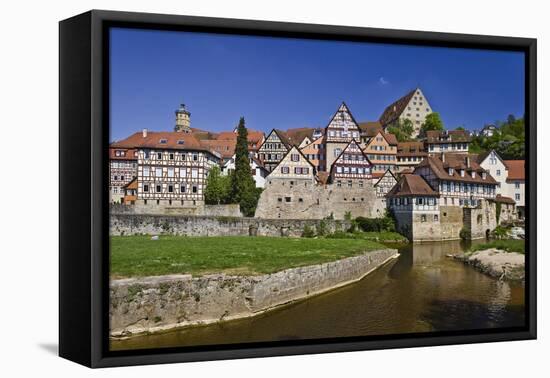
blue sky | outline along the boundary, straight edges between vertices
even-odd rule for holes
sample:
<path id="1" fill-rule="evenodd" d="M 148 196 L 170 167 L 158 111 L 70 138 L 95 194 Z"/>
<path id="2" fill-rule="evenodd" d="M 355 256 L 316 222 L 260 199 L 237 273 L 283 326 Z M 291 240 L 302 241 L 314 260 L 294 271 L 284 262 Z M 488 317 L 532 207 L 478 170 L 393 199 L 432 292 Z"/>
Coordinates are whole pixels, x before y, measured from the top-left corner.
<path id="1" fill-rule="evenodd" d="M 244 115 L 248 127 L 267 132 L 273 128 L 324 127 L 341 102 L 345 101 L 358 122 L 378 119 L 386 106 L 417 86 L 421 87 L 433 110 L 439 112 L 447 128 L 462 126 L 471 129 L 479 129 L 486 123 L 503 120 L 511 113 L 520 118 L 524 112 L 524 55 L 517 52 L 492 51 L 378 44 L 222 35 L 198 33 L 112 29 L 111 37 L 111 140 L 121 139 L 141 129 L 169 131 L 174 128 L 174 111 L 182 101 L 191 113 L 191 126 L 212 131 L 231 130 Z"/>

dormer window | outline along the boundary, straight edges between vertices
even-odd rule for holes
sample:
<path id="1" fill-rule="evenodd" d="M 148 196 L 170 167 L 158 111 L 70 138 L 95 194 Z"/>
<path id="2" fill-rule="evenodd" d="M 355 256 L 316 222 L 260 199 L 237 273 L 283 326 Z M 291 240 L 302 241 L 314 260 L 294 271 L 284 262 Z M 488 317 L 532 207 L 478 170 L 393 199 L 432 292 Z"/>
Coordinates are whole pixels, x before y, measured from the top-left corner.
<path id="1" fill-rule="evenodd" d="M 460 172 L 460 176 L 463 177 L 464 177 L 465 173 L 464 169 L 461 169 Z"/>
<path id="2" fill-rule="evenodd" d="M 486 172 L 482 172 L 481 176 L 484 181 L 486 178 Z"/>
<path id="3" fill-rule="evenodd" d="M 454 173 L 454 169 L 452 168 L 448 168 L 448 172 L 450 176 L 451 174 L 451 177 Z"/>
<path id="4" fill-rule="evenodd" d="M 476 176 L 476 172 L 474 171 L 473 170 L 471 174 L 472 178 L 475 178 Z"/>
<path id="5" fill-rule="evenodd" d="M 167 144 L 167 139 L 160 139 L 159 143 L 162 144 Z"/>
<path id="6" fill-rule="evenodd" d="M 179 145 L 183 145 L 184 144 L 184 140 L 177 140 L 177 144 Z"/>

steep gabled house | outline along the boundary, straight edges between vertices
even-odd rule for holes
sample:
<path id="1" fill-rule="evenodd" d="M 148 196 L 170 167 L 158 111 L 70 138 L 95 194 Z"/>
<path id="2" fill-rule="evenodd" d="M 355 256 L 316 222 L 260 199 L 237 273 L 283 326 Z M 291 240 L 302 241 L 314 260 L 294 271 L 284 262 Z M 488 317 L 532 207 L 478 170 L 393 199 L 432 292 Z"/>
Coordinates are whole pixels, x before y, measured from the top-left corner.
<path id="1" fill-rule="evenodd" d="M 346 104 L 343 101 L 342 103 L 331 119 L 325 129 L 324 138 L 326 146 L 326 166 L 328 171 L 335 160 L 339 157 L 343 150 L 354 139 L 359 141 L 360 135 L 360 130 L 358 125 Z"/>
<path id="2" fill-rule="evenodd" d="M 353 139 L 344 149 L 340 155 L 334 162 L 331 167 L 330 176 L 331 174 L 331 182 L 338 187 L 345 185 L 352 188 L 355 184 L 359 187 L 364 187 L 365 181 L 372 178 L 371 172 L 372 166 L 368 159 L 357 142 Z"/>
<path id="3" fill-rule="evenodd" d="M 276 167 L 291 147 L 291 143 L 285 133 L 281 130 L 273 129 L 266 138 L 258 150 L 258 158 L 266 169 L 270 172 Z"/>
<path id="4" fill-rule="evenodd" d="M 508 176 L 507 167 L 504 161 L 498 154 L 495 150 L 492 150 L 475 156 L 476 162 L 483 168 L 497 181 L 496 192 L 497 195 L 501 194 L 507 196 L 506 185 L 506 181 Z"/>
<path id="5" fill-rule="evenodd" d="M 313 165 L 296 146 L 292 146 L 277 165 L 270 173 L 267 177 L 267 181 L 269 182 L 273 180 L 288 180 L 290 184 L 288 185 L 297 185 L 302 182 L 313 184 L 315 183 L 316 168 Z"/>
<path id="6" fill-rule="evenodd" d="M 367 156 L 369 160 L 373 165 L 373 176 L 378 177 L 382 176 L 386 170 L 390 169 L 395 172 L 396 168 L 397 158 L 396 159 L 397 151 L 397 147 L 398 143 L 395 135 L 383 132 L 384 131 L 378 131 L 376 135 L 370 139 L 364 148 L 364 152 Z"/>
<path id="7" fill-rule="evenodd" d="M 110 176 L 109 185 L 110 203 L 118 203 L 122 202 L 124 195 L 124 187 L 134 179 L 137 175 L 137 163 L 138 151 L 132 147 L 134 146 L 123 141 L 112 143 L 109 148 L 109 166 Z"/>
<path id="8" fill-rule="evenodd" d="M 421 126 L 424 122 L 428 114 L 432 113 L 432 110 L 425 96 L 420 88 L 416 88 L 388 106 L 385 109 L 379 120 L 379 121 L 385 129 L 390 126 L 395 124 L 401 120 L 409 119 L 413 123 L 414 131 L 411 137 L 417 137 L 420 131 Z"/>
<path id="9" fill-rule="evenodd" d="M 397 177 L 388 169 L 376 182 L 374 185 L 377 197 L 384 198 L 389 191 L 393 188 L 398 181 Z"/>

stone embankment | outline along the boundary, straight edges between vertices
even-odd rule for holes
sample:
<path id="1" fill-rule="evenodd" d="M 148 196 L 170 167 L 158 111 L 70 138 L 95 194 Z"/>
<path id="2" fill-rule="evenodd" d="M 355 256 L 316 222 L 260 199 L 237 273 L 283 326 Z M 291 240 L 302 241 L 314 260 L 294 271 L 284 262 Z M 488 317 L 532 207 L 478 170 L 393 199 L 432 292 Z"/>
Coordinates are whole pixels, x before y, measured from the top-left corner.
<path id="1" fill-rule="evenodd" d="M 525 255 L 513 252 L 508 252 L 496 249 L 488 249 L 486 250 L 477 251 L 470 254 L 456 255 L 455 258 L 467 264 L 488 275 L 496 278 L 500 280 L 521 281 L 525 281 Z"/>
<path id="2" fill-rule="evenodd" d="M 387 262 L 398 256 L 397 249 L 383 249 L 356 256 L 322 264 L 288 269 L 276 273 L 257 276 L 232 276 L 221 274 L 193 277 L 189 275 L 173 275 L 115 280 L 110 283 L 110 333 L 112 337 L 128 337 L 136 334 L 157 332 L 176 328 L 217 322 L 254 316 L 280 306 L 343 286 L 359 280 Z"/>

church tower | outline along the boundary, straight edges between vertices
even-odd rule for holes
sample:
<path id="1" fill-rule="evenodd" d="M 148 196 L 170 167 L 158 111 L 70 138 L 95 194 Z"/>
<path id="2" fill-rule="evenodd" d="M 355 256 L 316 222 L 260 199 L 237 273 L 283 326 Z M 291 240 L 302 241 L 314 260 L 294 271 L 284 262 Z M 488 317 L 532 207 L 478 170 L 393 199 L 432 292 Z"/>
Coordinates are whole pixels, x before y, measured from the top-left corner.
<path id="1" fill-rule="evenodd" d="M 185 104 L 181 104 L 179 108 L 175 111 L 176 119 L 175 131 L 179 132 L 183 132 L 187 133 L 191 132 L 190 123 L 190 112 L 186 110 Z"/>

